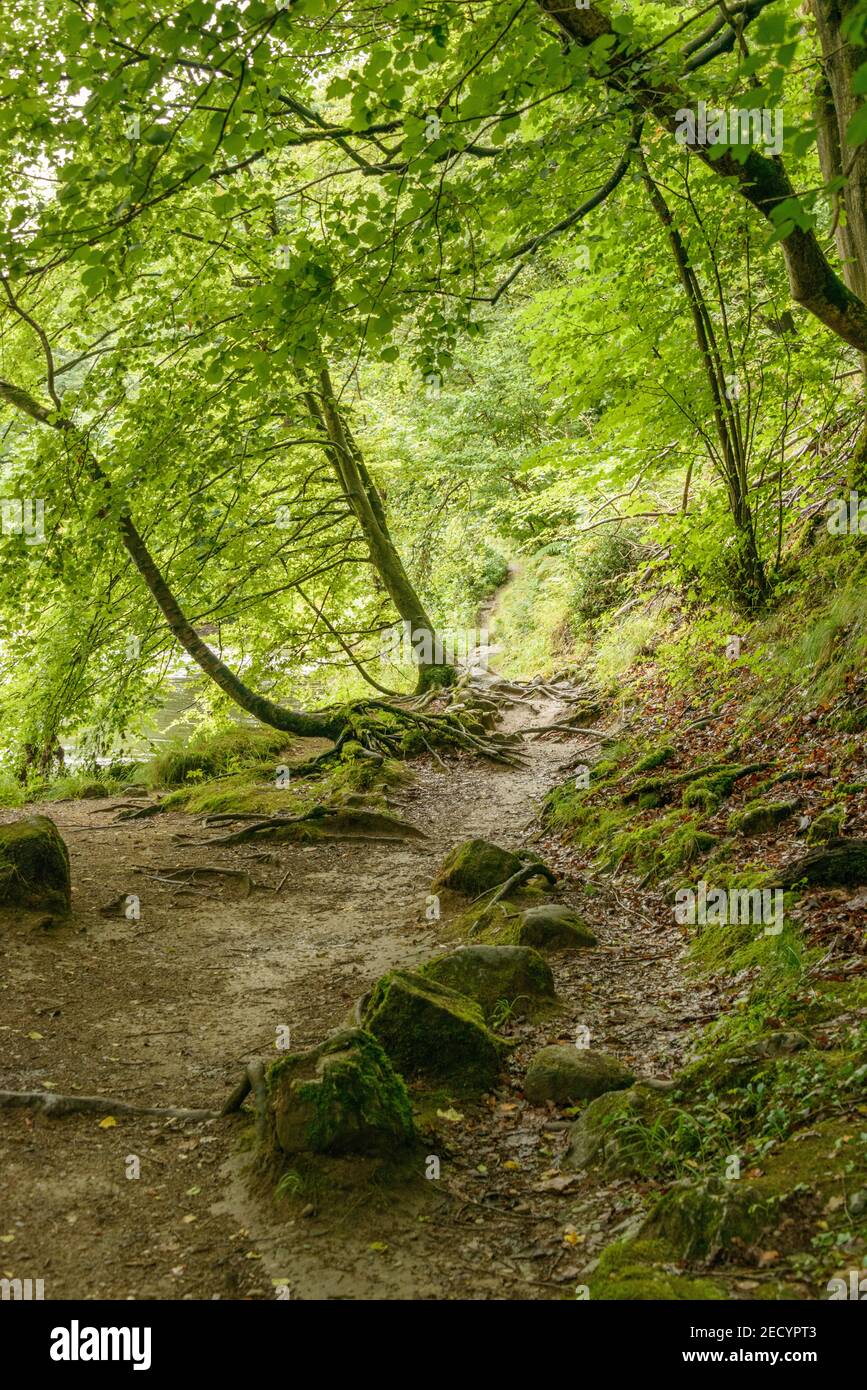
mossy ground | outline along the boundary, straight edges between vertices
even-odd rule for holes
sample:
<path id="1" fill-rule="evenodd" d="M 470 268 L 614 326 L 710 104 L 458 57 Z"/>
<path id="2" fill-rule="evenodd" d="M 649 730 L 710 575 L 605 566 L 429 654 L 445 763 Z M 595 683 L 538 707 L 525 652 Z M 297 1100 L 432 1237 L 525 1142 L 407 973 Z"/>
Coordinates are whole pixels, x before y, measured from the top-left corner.
<path id="1" fill-rule="evenodd" d="M 699 1277 L 685 1277 L 677 1267 L 673 1251 L 662 1241 L 645 1239 L 640 1241 L 622 1241 L 607 1248 L 589 1282 L 590 1299 L 607 1301 L 684 1300 L 712 1301 L 725 1299 L 726 1295 L 713 1280 Z"/>

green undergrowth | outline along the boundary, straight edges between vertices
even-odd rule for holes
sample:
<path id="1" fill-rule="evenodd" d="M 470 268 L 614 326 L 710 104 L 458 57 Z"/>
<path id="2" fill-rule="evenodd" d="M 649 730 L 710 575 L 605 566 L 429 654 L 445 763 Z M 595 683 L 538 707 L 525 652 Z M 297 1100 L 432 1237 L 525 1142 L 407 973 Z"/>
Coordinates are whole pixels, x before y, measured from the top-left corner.
<path id="1" fill-rule="evenodd" d="M 808 957 L 800 970 L 779 968 L 757 978 L 745 1000 L 701 1033 L 697 1053 L 666 1092 L 640 1087 L 603 1097 L 586 1108 L 578 1124 L 593 1167 L 602 1164 L 608 1176 L 632 1177 L 656 1191 L 641 1229 L 630 1239 L 607 1249 L 591 1282 L 591 1297 L 674 1298 L 663 1277 L 667 1273 L 710 1279 L 717 1296 L 745 1297 L 737 1286 L 767 1259 L 774 1265 L 772 1285 L 751 1283 L 749 1297 L 828 1297 L 828 1280 L 841 1269 L 867 1266 L 867 980 L 813 980 Z"/>
<path id="2" fill-rule="evenodd" d="M 785 891 L 780 932 L 756 921 L 683 925 L 688 971 L 700 986 L 716 981 L 729 996 L 718 1018 L 695 1033 L 690 1058 L 669 1090 L 639 1085 L 583 1107 L 570 1140 L 571 1165 L 639 1182 L 650 1197 L 648 1215 L 639 1232 L 607 1249 L 590 1280 L 592 1298 L 828 1298 L 828 1280 L 843 1269 L 867 1270 L 867 981 L 849 941 L 828 965 L 828 939 L 813 934 L 827 910 L 808 895 Z M 833 547 L 821 536 L 799 561 L 804 583 L 767 616 L 749 623 L 733 613 L 697 611 L 675 624 L 663 611 L 652 645 L 654 658 L 624 680 L 620 711 L 642 713 L 649 692 L 652 716 L 610 748 L 584 779 L 572 777 L 550 792 L 542 808 L 546 825 L 588 856 L 596 872 L 624 872 L 659 891 L 657 911 L 674 913 L 678 890 L 704 884 L 751 894 L 771 888 L 782 842 L 784 859 L 837 834 L 863 834 L 867 692 L 867 574 L 863 547 Z M 731 635 L 740 635 L 740 655 L 726 654 Z M 810 813 L 809 833 L 797 824 L 804 805 Z M 693 725 L 709 733 L 684 737 Z"/>
<path id="3" fill-rule="evenodd" d="M 24 783 L 8 775 L 0 776 L 0 806 L 19 807 L 32 803 L 57 802 L 113 796 L 120 793 L 124 785 L 135 779 L 128 770 L 113 772 L 108 768 L 70 772 L 54 778 L 33 778 Z"/>
<path id="4" fill-rule="evenodd" d="M 492 638 L 502 650 L 495 660 L 498 672 L 510 679 L 531 679 L 535 674 L 551 675 L 572 651 L 572 633 L 569 622 L 570 578 L 562 558 L 546 554 L 540 554 L 522 561 L 516 573 L 500 594 L 495 613 L 490 622 Z"/>
<path id="5" fill-rule="evenodd" d="M 144 778 L 147 785 L 154 788 L 175 788 L 197 784 L 210 779 L 248 773 L 273 771 L 275 764 L 290 753 L 293 740 L 284 733 L 263 728 L 250 727 L 212 733 L 198 733 L 187 741 L 178 741 L 159 751 L 145 767 Z"/>

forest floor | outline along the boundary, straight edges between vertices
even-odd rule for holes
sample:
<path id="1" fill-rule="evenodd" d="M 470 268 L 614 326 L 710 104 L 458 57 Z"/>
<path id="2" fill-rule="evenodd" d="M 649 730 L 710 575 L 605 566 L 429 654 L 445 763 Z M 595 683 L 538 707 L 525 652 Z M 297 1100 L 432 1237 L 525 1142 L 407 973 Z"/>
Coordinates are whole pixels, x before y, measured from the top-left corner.
<path id="1" fill-rule="evenodd" d="M 156 1117 L 76 1115 L 54 1118 L 19 1110 L 0 1112 L 0 1274 L 44 1279 L 47 1298 L 273 1298 L 277 1287 L 291 1298 L 567 1298 L 595 1251 L 632 1226 L 643 1210 L 641 1185 L 556 1172 L 568 1124 L 552 1107 L 530 1107 L 521 1093 L 521 1076 L 533 1051 L 549 1043 L 574 1040 L 578 1025 L 590 1028 L 594 1046 L 616 1055 L 642 1077 L 667 1077 L 681 1062 L 689 1029 L 714 1011 L 712 995 L 686 982 L 681 969 L 683 941 L 670 912 L 652 914 L 635 891 L 600 880 L 592 905 L 581 908 L 600 938 L 597 949 L 552 958 L 561 1011 L 541 1025 L 511 1019 L 502 1030 L 517 1042 L 502 1089 L 469 1105 L 444 1097 L 427 1144 L 440 1161 L 440 1179 L 427 1181 L 423 1170 L 383 1189 L 347 1161 L 303 1216 L 252 1177 L 236 1119 L 189 1123 Z M 581 883 L 572 852 L 539 834 L 537 803 L 581 747 L 581 740 L 557 733 L 526 741 L 526 764 L 502 769 L 470 759 L 419 759 L 397 809 L 428 837 L 406 845 L 359 843 L 218 847 L 180 845 L 174 836 L 196 836 L 195 822 L 179 812 L 107 825 L 109 801 L 89 800 L 30 807 L 53 817 L 70 848 L 74 894 L 69 923 L 7 930 L 0 948 L 4 1088 L 114 1097 L 143 1105 L 221 1108 L 249 1058 L 273 1056 L 278 1028 L 289 1028 L 293 1051 L 316 1043 L 345 1020 L 353 1002 L 387 969 L 414 966 L 447 946 L 447 921 L 426 921 L 425 904 L 437 866 L 454 843 L 478 835 L 512 848 L 529 843 L 559 872 L 561 900 L 575 901 Z M 258 886 L 246 899 L 205 886 L 183 892 L 144 874 L 213 863 L 248 871 Z M 564 705 L 528 690 L 500 723 L 504 730 L 562 720 Z M 99 911 L 131 892 L 141 899 L 140 921 Z"/>

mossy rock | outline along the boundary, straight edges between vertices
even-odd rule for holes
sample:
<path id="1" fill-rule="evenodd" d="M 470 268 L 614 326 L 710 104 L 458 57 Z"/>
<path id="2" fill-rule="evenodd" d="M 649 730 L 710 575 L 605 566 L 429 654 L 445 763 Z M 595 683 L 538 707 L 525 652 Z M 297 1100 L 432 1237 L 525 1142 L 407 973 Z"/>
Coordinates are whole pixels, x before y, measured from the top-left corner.
<path id="1" fill-rule="evenodd" d="M 814 818 L 808 829 L 807 840 L 808 844 L 821 844 L 839 837 L 844 823 L 846 811 L 844 805 L 837 805 L 823 810 Z"/>
<path id="2" fill-rule="evenodd" d="M 751 804 L 747 808 L 731 817 L 728 824 L 729 831 L 748 837 L 765 834 L 793 815 L 797 808 L 795 801 Z"/>
<path id="3" fill-rule="evenodd" d="M 576 911 L 566 906 L 555 904 L 547 904 L 527 909 L 522 916 L 516 939 L 519 944 L 533 947 L 541 951 L 577 950 L 595 946 L 598 939 Z"/>
<path id="4" fill-rule="evenodd" d="M 371 1035 L 359 1029 L 345 1029 L 333 1035 L 314 1050 L 280 1059 L 267 1072 L 271 1120 L 276 1147 L 289 1156 L 305 1152 L 334 1154 L 357 1153 L 386 1153 L 409 1144 L 414 1136 L 412 1111 L 405 1083 L 395 1071 L 381 1046 Z"/>
<path id="5" fill-rule="evenodd" d="M 98 799 L 107 797 L 109 793 L 108 789 L 104 783 L 97 781 L 85 784 L 79 789 L 78 795 L 79 799 Z"/>
<path id="6" fill-rule="evenodd" d="M 727 1296 L 725 1290 L 707 1278 L 690 1277 L 675 1268 L 676 1254 L 664 1241 L 639 1238 L 622 1240 L 606 1248 L 590 1280 L 589 1291 L 592 1300 L 615 1301 L 663 1301 L 724 1300 Z"/>
<path id="7" fill-rule="evenodd" d="M 449 1082 L 459 1089 L 485 1090 L 494 1085 L 500 1073 L 503 1042 L 487 1028 L 480 1004 L 457 991 L 417 973 L 406 971 L 393 971 L 381 978 L 374 988 L 360 1018 L 364 1028 L 375 1036 L 399 1070 L 407 1076 L 435 1077 Z"/>
<path id="8" fill-rule="evenodd" d="M 742 1180 L 727 1180 L 717 1177 L 701 1182 L 690 1181 L 676 1184 L 657 1203 L 642 1226 L 640 1234 L 648 1239 L 662 1239 L 674 1251 L 676 1258 L 688 1261 L 712 1261 L 721 1253 L 744 1249 L 757 1241 L 773 1222 L 774 1204 L 761 1196 L 753 1185 Z"/>
<path id="9" fill-rule="evenodd" d="M 654 1159 L 648 1143 L 650 1128 L 661 1113 L 671 1109 L 663 1093 L 640 1083 L 628 1089 L 612 1091 L 591 1102 L 570 1129 L 567 1149 L 561 1161 L 563 1169 L 574 1171 L 597 1168 L 608 1175 L 646 1175 L 654 1168 Z"/>
<path id="10" fill-rule="evenodd" d="M 37 814 L 0 827 L 0 907 L 20 907 L 69 913 L 71 901 L 70 863 L 67 848 L 53 820 Z"/>
<path id="11" fill-rule="evenodd" d="M 482 839 L 471 839 L 458 845 L 443 861 L 433 886 L 433 891 L 450 890 L 473 898 L 498 887 L 523 867 L 524 861 L 518 855 Z"/>
<path id="12" fill-rule="evenodd" d="M 480 1004 L 486 1017 L 490 1018 L 498 1004 L 515 1005 L 515 1013 L 530 1013 L 537 1004 L 555 999 L 555 986 L 551 969 L 538 952 L 526 946 L 469 945 L 430 961 L 420 969 L 422 975 L 473 999 Z"/>
<path id="13" fill-rule="evenodd" d="M 624 1090 L 634 1085 L 635 1077 L 619 1060 L 605 1053 L 572 1045 L 552 1045 L 542 1049 L 533 1057 L 528 1068 L 523 1088 L 527 1099 L 536 1104 L 552 1101 L 558 1104 L 566 1104 L 585 1099 L 594 1100 L 610 1092 Z"/>

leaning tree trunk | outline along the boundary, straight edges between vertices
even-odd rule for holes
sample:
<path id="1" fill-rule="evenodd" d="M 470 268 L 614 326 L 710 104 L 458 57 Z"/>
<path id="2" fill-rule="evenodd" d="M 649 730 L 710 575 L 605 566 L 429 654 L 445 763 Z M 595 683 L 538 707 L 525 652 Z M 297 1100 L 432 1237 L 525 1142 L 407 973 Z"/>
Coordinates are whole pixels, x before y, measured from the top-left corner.
<path id="1" fill-rule="evenodd" d="M 266 725 L 297 735 L 336 739 L 346 732 L 346 719 L 339 711 L 305 712 L 290 710 L 254 692 L 232 671 L 200 637 L 180 606 L 134 523 L 128 509 L 124 506 L 118 520 L 118 528 L 124 545 L 176 639 L 199 666 L 237 705 Z M 79 433 L 71 420 L 43 406 L 25 391 L 0 380 L 0 398 L 36 420 L 65 434 L 78 453 L 90 476 L 110 497 L 111 483 L 86 441 Z M 109 509 L 107 504 L 102 513 L 106 515 Z"/>
<path id="2" fill-rule="evenodd" d="M 365 537 L 373 566 L 380 577 L 410 637 L 418 666 L 418 691 L 422 692 L 432 687 L 452 684 L 455 672 L 445 658 L 441 641 L 407 573 L 390 534 L 381 497 L 365 465 L 362 455 L 339 406 L 327 366 L 322 362 L 317 373 L 316 390 L 305 384 L 305 400 L 314 423 L 328 440 L 328 455 L 347 501 Z"/>

